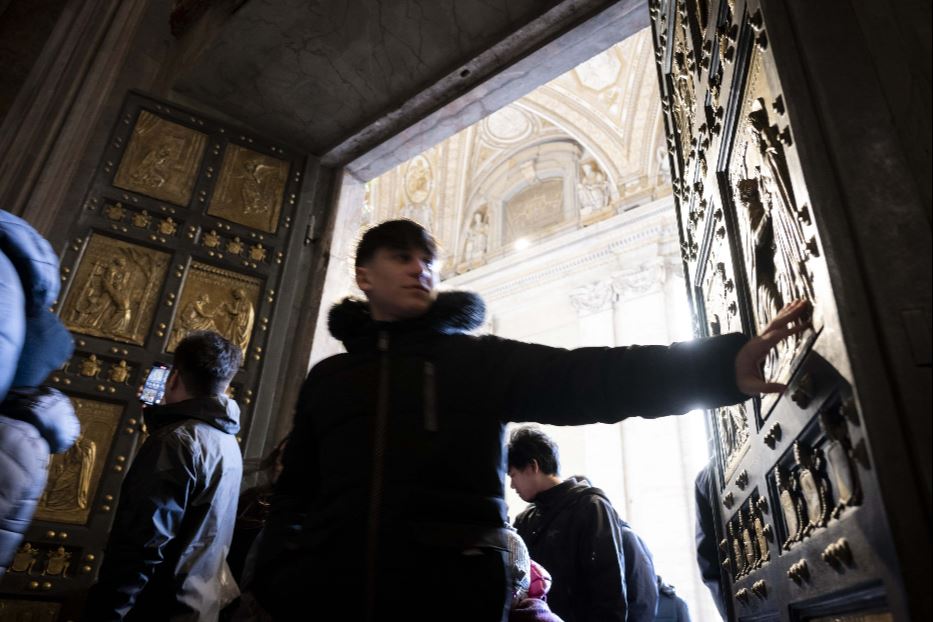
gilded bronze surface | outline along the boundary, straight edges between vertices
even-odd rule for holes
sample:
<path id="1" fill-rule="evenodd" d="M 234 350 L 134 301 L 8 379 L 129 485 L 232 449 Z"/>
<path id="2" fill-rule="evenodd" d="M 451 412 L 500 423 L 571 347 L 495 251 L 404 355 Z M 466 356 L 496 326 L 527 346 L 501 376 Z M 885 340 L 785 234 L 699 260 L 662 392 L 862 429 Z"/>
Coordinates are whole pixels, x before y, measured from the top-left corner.
<path id="1" fill-rule="evenodd" d="M 216 331 L 240 347 L 245 357 L 255 320 L 255 313 L 260 299 L 262 283 L 258 279 L 234 272 L 195 262 L 189 269 L 172 324 L 171 333 L 166 351 L 171 353 L 184 336 L 193 331 L 209 330 Z"/>
<path id="2" fill-rule="evenodd" d="M 231 143 L 226 150 L 218 182 L 207 213 L 245 226 L 272 233 L 277 229 L 289 167 L 289 163 Z"/>
<path id="3" fill-rule="evenodd" d="M 8 571 L 12 573 L 24 573 L 31 574 L 38 560 L 39 549 L 35 548 L 30 542 L 24 542 L 18 550 L 9 566 Z"/>
<path id="4" fill-rule="evenodd" d="M 839 615 L 823 616 L 816 618 L 810 618 L 808 622 L 895 622 L 892 613 L 882 612 L 877 613 L 860 613 Z"/>
<path id="5" fill-rule="evenodd" d="M 141 246 L 94 234 L 88 243 L 62 308 L 61 317 L 67 327 L 77 332 L 140 345 L 144 344 L 155 311 L 156 299 L 167 272 L 170 255 Z"/>
<path id="6" fill-rule="evenodd" d="M 765 70 L 763 53 L 757 49 L 753 53 L 746 92 L 742 104 L 730 168 L 730 180 L 735 198 L 743 258 L 749 278 L 749 289 L 753 299 L 753 313 L 756 332 L 761 332 L 782 307 L 794 300 L 803 298 L 815 301 L 810 259 L 819 253 L 806 206 L 798 206 L 795 199 L 785 147 L 790 144 L 789 128 L 779 131 L 777 121 L 779 114 L 772 105 L 781 91 L 770 84 Z M 786 383 L 793 372 L 793 363 L 806 345 L 807 335 L 802 334 L 781 343 L 765 360 L 764 375 L 770 381 Z M 776 398 L 765 399 L 763 411 Z"/>
<path id="7" fill-rule="evenodd" d="M 140 112 L 139 116 L 113 182 L 114 186 L 182 206 L 188 206 L 206 143 L 207 137 L 202 133 L 166 120 L 144 110 Z"/>
<path id="8" fill-rule="evenodd" d="M 58 618 L 59 611 L 61 607 L 60 603 L 42 601 L 3 599 L 0 603 L 0 622 L 55 622 Z"/>
<path id="9" fill-rule="evenodd" d="M 36 520 L 77 524 L 86 524 L 114 433 L 119 424 L 123 409 L 122 405 L 85 399 L 71 398 L 81 425 L 81 433 L 74 445 L 63 454 L 56 454 L 51 458 L 47 484 L 39 503 L 35 516 Z"/>

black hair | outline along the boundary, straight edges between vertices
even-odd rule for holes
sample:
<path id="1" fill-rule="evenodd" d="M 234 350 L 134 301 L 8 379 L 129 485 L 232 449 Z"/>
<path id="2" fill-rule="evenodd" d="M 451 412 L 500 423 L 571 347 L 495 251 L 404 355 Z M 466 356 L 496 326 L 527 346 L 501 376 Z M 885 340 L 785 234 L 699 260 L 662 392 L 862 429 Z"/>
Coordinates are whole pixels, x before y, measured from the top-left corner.
<path id="1" fill-rule="evenodd" d="M 387 221 L 368 229 L 362 237 L 357 247 L 355 262 L 355 267 L 359 267 L 369 262 L 380 248 L 386 248 L 397 250 L 419 249 L 429 254 L 434 259 L 437 255 L 437 244 L 432 235 L 424 228 L 416 222 L 405 219 Z"/>
<path id="2" fill-rule="evenodd" d="M 215 332 L 209 331 L 196 331 L 188 334 L 178 345 L 174 353 L 174 368 L 178 373 L 188 393 L 195 397 L 208 397 L 222 394 L 239 368 L 242 358 L 242 352 L 240 348 Z"/>
<path id="3" fill-rule="evenodd" d="M 538 428 L 531 426 L 525 426 L 516 429 L 511 433 L 508 446 L 508 467 L 522 470 L 528 467 L 532 461 L 536 461 L 541 471 L 547 475 L 559 475 L 560 467 L 559 448 L 555 441 Z"/>

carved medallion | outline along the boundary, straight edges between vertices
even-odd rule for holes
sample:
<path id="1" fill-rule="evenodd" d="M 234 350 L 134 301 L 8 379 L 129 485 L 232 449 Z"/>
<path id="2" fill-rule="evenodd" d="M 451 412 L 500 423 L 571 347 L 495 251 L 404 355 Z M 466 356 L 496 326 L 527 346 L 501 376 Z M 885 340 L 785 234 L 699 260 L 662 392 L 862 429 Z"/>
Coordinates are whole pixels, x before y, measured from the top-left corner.
<path id="1" fill-rule="evenodd" d="M 71 398 L 81 425 L 81 433 L 73 446 L 63 454 L 53 455 L 50 462 L 48 480 L 35 514 L 35 520 L 80 524 L 85 524 L 91 509 L 106 457 L 109 451 L 113 436 L 123 414 L 123 405 L 84 399 Z"/>
<path id="2" fill-rule="evenodd" d="M 113 182 L 114 186 L 182 206 L 188 206 L 208 137 L 202 133 L 163 119 L 145 110 L 140 112 L 139 116 Z"/>
<path id="3" fill-rule="evenodd" d="M 178 343 L 190 332 L 208 330 L 217 332 L 240 347 L 245 356 L 250 340 L 261 293 L 262 284 L 259 279 L 200 263 L 194 262 L 189 268 L 172 324 L 170 338 L 165 351 L 173 352 Z"/>
<path id="4" fill-rule="evenodd" d="M 289 163 L 231 143 L 226 150 L 216 189 L 210 203 L 207 213 L 245 226 L 272 233 L 276 231 L 284 196 L 285 186 L 288 177 Z"/>
<path id="5" fill-rule="evenodd" d="M 404 187 L 406 196 L 409 203 L 417 205 L 425 202 L 428 198 L 433 187 L 433 177 L 430 164 L 427 159 L 422 154 L 412 159 L 408 165 L 405 175 L 404 182 Z"/>
<path id="6" fill-rule="evenodd" d="M 166 274 L 170 258 L 169 254 L 93 233 L 85 250 L 63 305 L 61 316 L 66 326 L 73 331 L 143 346 L 155 311 L 156 300 Z"/>

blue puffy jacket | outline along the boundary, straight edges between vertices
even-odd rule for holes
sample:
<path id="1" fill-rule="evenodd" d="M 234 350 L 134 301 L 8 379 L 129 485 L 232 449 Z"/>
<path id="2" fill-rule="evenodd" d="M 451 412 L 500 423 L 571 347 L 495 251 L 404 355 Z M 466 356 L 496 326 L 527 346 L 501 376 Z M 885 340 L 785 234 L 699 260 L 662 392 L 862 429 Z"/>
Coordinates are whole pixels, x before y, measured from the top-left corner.
<path id="1" fill-rule="evenodd" d="M 74 346 L 71 335 L 49 308 L 59 293 L 58 261 L 50 245 L 24 220 L 0 210 L 0 355 L 0 495 L 0 577 L 4 573 L 31 520 L 46 481 L 49 454 L 67 450 L 78 436 L 80 426 L 69 399 L 54 389 L 37 387 L 47 376 L 70 357 Z"/>

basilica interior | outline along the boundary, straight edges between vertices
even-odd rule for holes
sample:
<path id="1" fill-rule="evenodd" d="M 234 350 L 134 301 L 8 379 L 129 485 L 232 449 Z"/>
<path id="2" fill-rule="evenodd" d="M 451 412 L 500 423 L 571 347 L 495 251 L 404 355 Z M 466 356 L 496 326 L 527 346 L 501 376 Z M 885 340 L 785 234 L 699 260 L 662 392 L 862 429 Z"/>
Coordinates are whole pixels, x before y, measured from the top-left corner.
<path id="1" fill-rule="evenodd" d="M 422 224 L 438 240 L 441 289 L 477 291 L 487 303 L 487 321 L 475 332 L 566 348 L 668 343 L 730 332 L 758 333 L 786 302 L 803 297 L 814 305 L 814 327 L 764 361 L 765 377 L 790 385 L 783 394 L 679 417 L 546 429 L 560 443 L 565 474 L 586 474 L 645 540 L 665 581 L 675 586 L 696 621 L 719 617 L 696 568 L 694 478 L 710 462 L 715 474 L 717 530 L 728 615 L 736 620 L 921 620 L 930 618 L 931 362 L 930 6 L 915 0 L 799 4 L 768 0 L 345 1 L 296 3 L 278 0 L 0 0 L 0 207 L 29 222 L 51 242 L 61 261 L 62 292 L 54 310 L 75 337 L 75 355 L 47 381 L 71 397 L 83 429 L 76 445 L 51 463 L 50 479 L 24 544 L 0 583 L 0 620 L 79 620 L 84 595 L 96 577 L 125 470 L 144 435 L 136 393 L 152 363 L 165 362 L 188 330 L 217 330 L 241 349 L 245 359 L 230 388 L 244 415 L 238 439 L 245 461 L 260 461 L 289 430 L 300 385 L 310 367 L 343 348 L 327 331 L 328 308 L 346 295 L 357 296 L 352 257 L 362 231 L 384 220 L 406 218 Z M 526 505 L 509 489 L 506 496 L 511 519 Z"/>

